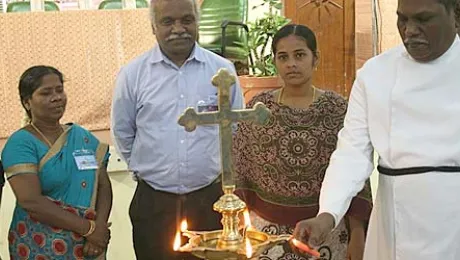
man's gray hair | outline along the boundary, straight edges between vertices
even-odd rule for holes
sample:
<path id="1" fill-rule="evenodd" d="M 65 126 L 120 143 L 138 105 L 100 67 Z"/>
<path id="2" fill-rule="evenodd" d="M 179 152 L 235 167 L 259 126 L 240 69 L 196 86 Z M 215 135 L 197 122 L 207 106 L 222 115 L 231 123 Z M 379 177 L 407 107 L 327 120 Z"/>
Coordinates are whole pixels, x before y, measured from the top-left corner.
<path id="1" fill-rule="evenodd" d="M 162 1 L 171 1 L 169 0 L 151 0 L 150 12 L 150 16 L 151 24 L 155 26 L 155 14 L 156 12 L 155 7 L 157 2 Z M 200 9 L 197 0 L 189 0 L 192 1 L 193 6 L 197 21 L 198 22 L 200 18 Z"/>

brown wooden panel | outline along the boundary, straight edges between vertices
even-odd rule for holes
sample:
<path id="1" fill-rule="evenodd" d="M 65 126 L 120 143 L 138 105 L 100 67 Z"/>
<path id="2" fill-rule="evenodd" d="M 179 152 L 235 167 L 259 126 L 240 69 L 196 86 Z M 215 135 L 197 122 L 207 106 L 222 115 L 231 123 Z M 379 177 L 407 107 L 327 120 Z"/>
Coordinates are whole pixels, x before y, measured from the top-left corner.
<path id="1" fill-rule="evenodd" d="M 317 87 L 325 89 L 333 90 L 345 96 L 349 96 L 349 91 L 355 76 L 355 29 L 354 0 L 285 0 L 284 3 L 286 17 L 290 18 L 296 23 L 303 24 L 311 28 L 316 34 L 321 57 L 320 58 L 320 64 L 315 74 L 314 83 Z"/>
<path id="2" fill-rule="evenodd" d="M 355 23 L 355 0 L 344 0 L 344 62 L 344 68 L 345 72 L 344 77 L 343 95 L 348 97 L 350 93 L 351 88 L 356 75 L 356 56 L 355 58 L 356 50 L 356 46 L 355 42 L 356 36 L 355 32 L 356 28 Z"/>
<path id="3" fill-rule="evenodd" d="M 373 36 L 372 32 L 373 28 L 372 22 L 373 24 L 372 3 L 368 0 L 355 0 L 355 13 L 360 15 L 356 15 L 355 22 L 355 46 L 356 50 L 355 54 L 356 60 L 356 67 L 357 69 L 361 68 L 366 61 L 373 56 L 374 51 L 373 46 Z"/>

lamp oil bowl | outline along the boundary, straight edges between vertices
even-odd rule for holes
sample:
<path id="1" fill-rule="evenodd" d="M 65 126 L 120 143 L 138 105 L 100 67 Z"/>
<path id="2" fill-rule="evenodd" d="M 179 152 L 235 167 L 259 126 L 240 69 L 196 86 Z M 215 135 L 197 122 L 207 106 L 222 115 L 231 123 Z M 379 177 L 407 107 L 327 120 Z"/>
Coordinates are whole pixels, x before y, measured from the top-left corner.
<path id="1" fill-rule="evenodd" d="M 262 253 L 276 245 L 283 243 L 289 240 L 291 236 L 287 235 L 275 236 L 271 236 L 262 232 L 254 230 L 248 230 L 246 233 L 246 237 L 236 250 L 233 248 L 229 249 L 216 247 L 220 238 L 222 230 L 216 230 L 218 231 L 200 232 L 186 232 L 183 234 L 190 237 L 189 242 L 179 249 L 182 252 L 187 252 L 193 254 L 193 255 L 202 259 L 215 260 L 234 260 L 253 259 L 257 259 Z"/>
<path id="2" fill-rule="evenodd" d="M 244 215 L 245 223 L 244 228 L 239 228 L 239 216 L 246 208 L 245 203 L 232 193 L 226 193 L 214 205 L 214 209 L 222 214 L 222 219 L 223 229 L 221 230 L 198 232 L 185 230 L 181 229 L 183 235 L 189 238 L 188 243 L 183 246 L 178 248 L 178 251 L 190 253 L 199 258 L 211 260 L 230 260 L 257 259 L 262 253 L 276 245 L 289 241 L 291 235 L 272 236 L 263 232 L 258 231 L 252 228 L 249 219 L 249 214 L 246 210 Z"/>

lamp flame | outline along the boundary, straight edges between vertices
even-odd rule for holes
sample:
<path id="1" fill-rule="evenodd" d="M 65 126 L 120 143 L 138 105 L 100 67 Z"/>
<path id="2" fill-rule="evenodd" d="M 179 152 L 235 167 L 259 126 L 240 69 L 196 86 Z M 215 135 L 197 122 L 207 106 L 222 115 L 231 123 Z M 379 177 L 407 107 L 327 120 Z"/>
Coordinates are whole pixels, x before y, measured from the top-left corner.
<path id="1" fill-rule="evenodd" d="M 306 253 L 316 258 L 318 258 L 322 255 L 317 251 L 315 250 L 310 248 L 309 246 L 294 238 L 292 238 L 292 242 L 294 246 L 295 246 L 299 249 L 305 253 Z"/>
<path id="2" fill-rule="evenodd" d="M 177 231 L 175 237 L 174 241 L 173 248 L 174 251 L 178 251 L 181 245 L 181 235 L 180 231 Z"/>
<path id="3" fill-rule="evenodd" d="M 181 237 L 182 233 L 187 231 L 188 225 L 187 220 L 185 219 L 181 221 L 180 228 L 180 232 L 179 229 L 176 233 L 173 245 L 173 249 L 174 251 L 178 251 L 180 249 L 182 241 L 181 242 Z"/>
<path id="4" fill-rule="evenodd" d="M 245 227 L 250 227 L 251 225 L 250 215 L 248 210 L 247 209 L 243 212 L 244 220 Z"/>
<path id="5" fill-rule="evenodd" d="M 180 228 L 181 232 L 183 232 L 187 231 L 188 225 L 187 221 L 185 220 L 186 219 L 182 220 Z"/>
<path id="6" fill-rule="evenodd" d="M 246 235 L 246 231 L 250 229 L 251 227 L 251 223 L 249 211 L 246 208 L 243 213 L 245 229 L 244 232 L 246 257 L 249 259 L 253 256 L 253 249 L 250 240 Z"/>
<path id="7" fill-rule="evenodd" d="M 246 256 L 249 260 L 252 257 L 253 253 L 252 246 L 250 242 L 250 239 L 246 238 L 245 242 L 246 244 Z"/>

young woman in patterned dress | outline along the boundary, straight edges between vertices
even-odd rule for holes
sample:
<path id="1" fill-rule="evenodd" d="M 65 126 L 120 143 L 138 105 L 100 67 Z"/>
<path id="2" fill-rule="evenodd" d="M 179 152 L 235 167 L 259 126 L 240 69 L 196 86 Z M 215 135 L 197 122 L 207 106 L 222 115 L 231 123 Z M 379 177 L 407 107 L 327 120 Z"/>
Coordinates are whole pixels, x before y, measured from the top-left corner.
<path id="1" fill-rule="evenodd" d="M 292 233 L 296 223 L 300 220 L 315 216 L 318 211 L 318 204 L 321 185 L 330 157 L 336 146 L 338 132 L 342 128 L 347 105 L 346 99 L 333 92 L 322 90 L 312 85 L 312 78 L 319 59 L 315 35 L 309 28 L 301 25 L 289 24 L 276 33 L 272 46 L 276 67 L 285 85 L 279 90 L 258 94 L 247 104 L 249 108 L 262 101 L 273 113 L 269 125 L 261 126 L 250 123 L 240 123 L 234 140 L 235 168 L 237 173 L 238 193 L 246 202 L 250 211 L 252 225 L 258 229 L 273 234 L 281 234 Z M 347 259 L 358 260 L 362 259 L 365 239 L 365 232 L 372 206 L 369 182 L 363 190 L 354 200 L 349 210 L 347 218 L 330 235 L 325 243 L 318 249 L 322 260 L 343 260 Z M 291 249 L 289 243 L 272 249 L 258 259 L 263 260 L 299 260 L 310 259 L 309 256 L 296 255 Z"/>

